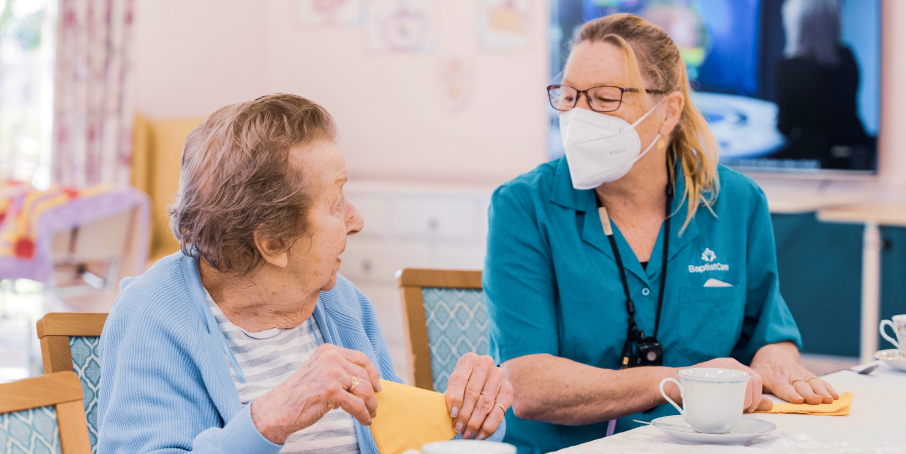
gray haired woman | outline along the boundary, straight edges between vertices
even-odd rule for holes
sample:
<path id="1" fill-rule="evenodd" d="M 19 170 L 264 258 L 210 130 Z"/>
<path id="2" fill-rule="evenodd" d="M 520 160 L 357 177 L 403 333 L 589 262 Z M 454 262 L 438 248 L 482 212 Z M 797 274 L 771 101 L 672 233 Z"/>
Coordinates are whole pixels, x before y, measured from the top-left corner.
<path id="1" fill-rule="evenodd" d="M 103 385 L 99 393 L 99 453 L 223 452 L 238 453 L 378 453 L 368 426 L 378 410 L 375 393 L 380 391 L 379 378 L 398 382 L 371 303 L 354 285 L 338 274 L 347 237 L 363 229 L 363 217 L 342 193 L 347 177 L 345 162 L 337 147 L 334 121 L 322 107 L 298 96 L 274 95 L 221 108 L 190 134 L 183 150 L 179 195 L 170 211 L 173 232 L 182 245 L 182 251 L 158 261 L 145 275 L 126 281 L 107 322 L 100 342 Z M 449 382 L 445 403 L 462 438 L 501 440 L 504 430 L 503 418 L 513 399 L 512 388 L 490 357 L 468 354 L 461 358 Z"/>

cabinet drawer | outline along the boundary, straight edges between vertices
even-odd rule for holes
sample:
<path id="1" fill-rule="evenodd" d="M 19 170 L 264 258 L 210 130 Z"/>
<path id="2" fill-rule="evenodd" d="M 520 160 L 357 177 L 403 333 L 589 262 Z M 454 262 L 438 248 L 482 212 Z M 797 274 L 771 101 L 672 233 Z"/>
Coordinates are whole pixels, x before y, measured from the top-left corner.
<path id="1" fill-rule="evenodd" d="M 421 196 L 402 196 L 394 197 L 390 203 L 390 224 L 395 235 L 403 237 L 417 237 L 431 239 L 445 239 L 468 240 L 474 239 L 476 223 L 475 216 L 475 202 L 470 198 L 461 198 L 445 196 Z"/>
<path id="2" fill-rule="evenodd" d="M 435 247 L 435 259 L 433 265 L 438 268 L 445 269 L 468 270 L 482 270 L 483 268 L 486 249 L 483 243 L 479 244 L 440 244 Z"/>
<path id="3" fill-rule="evenodd" d="M 360 237 L 356 235 L 348 238 L 346 250 L 341 256 L 342 262 L 340 273 L 350 279 L 353 283 L 364 282 L 376 282 L 395 283 L 395 274 L 397 270 L 408 267 L 428 267 L 430 263 L 431 252 L 428 245 L 418 243 Z"/>

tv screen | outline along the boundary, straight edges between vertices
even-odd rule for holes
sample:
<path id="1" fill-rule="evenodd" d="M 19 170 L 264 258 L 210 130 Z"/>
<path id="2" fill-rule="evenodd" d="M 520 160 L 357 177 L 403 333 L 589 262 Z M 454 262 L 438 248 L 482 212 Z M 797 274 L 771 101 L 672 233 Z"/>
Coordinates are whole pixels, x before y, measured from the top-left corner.
<path id="1" fill-rule="evenodd" d="M 874 174 L 877 170 L 877 141 L 880 119 L 880 78 L 881 0 L 557 0 L 551 4 L 551 81 L 559 82 L 573 35 L 585 21 L 617 13 L 633 13 L 664 28 L 680 48 L 693 89 L 692 100 L 706 118 L 718 142 L 721 163 L 745 171 L 798 173 L 828 176 L 847 174 Z M 563 155 L 557 112 L 551 108 L 550 158 L 557 158 Z"/>

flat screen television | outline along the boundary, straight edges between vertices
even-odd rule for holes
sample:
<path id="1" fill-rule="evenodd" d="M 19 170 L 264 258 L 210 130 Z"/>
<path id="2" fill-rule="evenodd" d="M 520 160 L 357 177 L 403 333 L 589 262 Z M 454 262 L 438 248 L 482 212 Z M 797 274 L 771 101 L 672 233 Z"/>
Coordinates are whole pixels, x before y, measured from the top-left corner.
<path id="1" fill-rule="evenodd" d="M 746 172 L 774 172 L 826 178 L 876 175 L 878 168 L 878 137 L 880 121 L 881 49 L 881 0 L 558 0 L 551 2 L 551 80 L 559 82 L 573 35 L 585 21 L 621 12 L 639 15 L 664 28 L 679 46 L 694 91 L 692 99 L 708 121 L 720 145 L 719 155 L 721 163 Z M 550 109 L 549 157 L 558 159 L 563 153 L 556 110 Z"/>

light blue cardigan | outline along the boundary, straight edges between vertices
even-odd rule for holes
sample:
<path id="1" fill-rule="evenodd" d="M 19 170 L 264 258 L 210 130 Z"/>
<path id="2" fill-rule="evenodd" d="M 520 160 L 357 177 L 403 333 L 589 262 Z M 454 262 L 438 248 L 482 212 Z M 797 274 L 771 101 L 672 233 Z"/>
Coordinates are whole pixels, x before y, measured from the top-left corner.
<path id="1" fill-rule="evenodd" d="M 242 408 L 230 373 L 220 333 L 211 332 L 207 320 L 209 309 L 199 275 L 198 259 L 176 253 L 159 261 L 141 277 L 125 279 L 121 285 L 122 290 L 107 320 L 100 343 L 102 381 L 99 393 L 99 453 L 237 453 L 277 453 L 282 446 L 271 443 L 258 432 L 252 421 L 249 407 Z M 395 372 L 371 303 L 348 279 L 338 276 L 335 289 L 321 294 L 313 314 L 326 342 L 365 353 L 379 370 L 382 379 L 402 382 Z M 356 435 L 361 453 L 378 454 L 371 430 L 355 421 Z M 506 429 L 502 422 L 496 433 L 488 440 L 501 441 Z"/>

